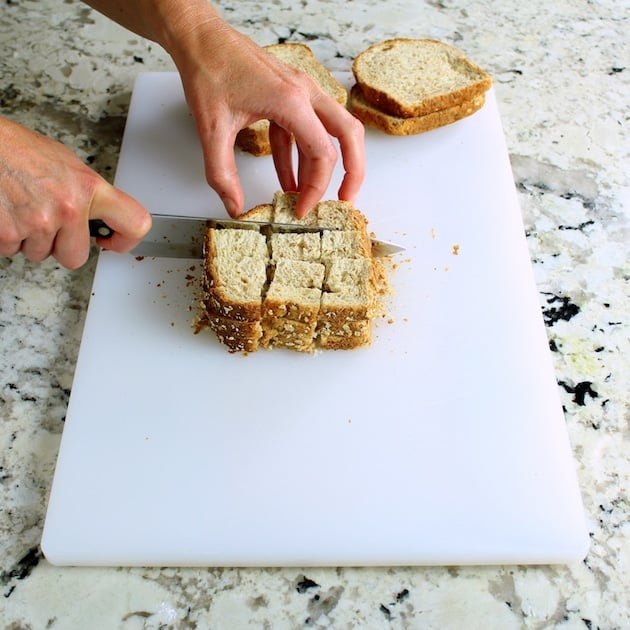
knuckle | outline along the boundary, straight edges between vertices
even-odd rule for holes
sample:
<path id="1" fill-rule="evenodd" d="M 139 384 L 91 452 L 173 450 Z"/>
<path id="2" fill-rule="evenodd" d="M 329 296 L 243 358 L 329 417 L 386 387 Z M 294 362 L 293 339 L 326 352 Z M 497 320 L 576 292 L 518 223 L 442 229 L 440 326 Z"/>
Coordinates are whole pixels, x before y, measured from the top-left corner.
<path id="1" fill-rule="evenodd" d="M 56 222 L 54 216 L 51 212 L 41 212 L 38 217 L 33 227 L 32 233 L 39 236 L 46 236 L 51 234 L 56 231 Z"/>
<path id="2" fill-rule="evenodd" d="M 220 164 L 215 162 L 210 162 L 206 167 L 205 171 L 206 179 L 209 185 L 216 190 L 219 195 L 222 196 L 227 193 L 231 183 L 236 176 L 236 172 L 231 170 Z"/>
<path id="3" fill-rule="evenodd" d="M 47 258 L 49 254 L 49 250 L 39 249 L 41 250 L 35 250 L 29 253 L 27 257 L 33 262 L 39 263 L 43 261 Z"/>
<path id="4" fill-rule="evenodd" d="M 329 163 L 334 165 L 337 161 L 338 155 L 337 151 L 332 143 L 329 140 L 324 147 L 324 159 Z"/>
<path id="5" fill-rule="evenodd" d="M 365 133 L 365 127 L 363 123 L 359 119 L 352 115 L 350 115 L 347 125 L 349 134 L 353 136 L 360 140 L 364 139 Z"/>
<path id="6" fill-rule="evenodd" d="M 83 208 L 89 204 L 80 203 L 80 201 L 69 196 L 65 196 L 59 200 L 57 210 L 59 218 L 62 224 L 70 223 L 74 223 L 81 214 L 83 214 Z"/>
<path id="7" fill-rule="evenodd" d="M 292 108 L 304 106 L 304 103 L 308 102 L 310 107 L 311 94 L 313 89 L 310 77 L 299 75 L 292 76 L 290 79 L 280 81 L 275 90 L 276 98 L 283 104 Z"/>
<path id="8" fill-rule="evenodd" d="M 0 254 L 4 256 L 11 256 L 18 251 L 22 240 L 20 235 L 15 225 L 11 223 L 7 225 L 3 225 L 0 231 Z"/>

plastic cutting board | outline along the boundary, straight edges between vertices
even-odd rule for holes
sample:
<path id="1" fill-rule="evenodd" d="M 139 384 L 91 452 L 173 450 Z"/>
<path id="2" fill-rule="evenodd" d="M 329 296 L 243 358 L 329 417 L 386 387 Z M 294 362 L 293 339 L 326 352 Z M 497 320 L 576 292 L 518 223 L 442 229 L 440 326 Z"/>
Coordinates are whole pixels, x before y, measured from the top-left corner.
<path id="1" fill-rule="evenodd" d="M 483 109 L 464 121 L 418 136 L 397 139 L 371 130 L 367 134 L 368 177 L 356 204 L 368 217 L 373 233 L 406 246 L 391 277 L 390 317 L 376 323 L 371 348 L 306 355 L 283 350 L 263 351 L 247 356 L 229 354 L 209 332 L 193 335 L 191 324 L 200 265 L 198 261 L 136 258 L 104 252 L 99 258 L 41 544 L 50 563 L 80 565 L 322 566 L 535 563 L 562 563 L 583 559 L 588 543 L 581 500 L 497 106 L 492 90 Z M 176 73 L 141 74 L 135 86 L 115 182 L 154 212 L 225 217 L 222 207 L 205 183 L 199 143 Z M 278 185 L 270 158 L 237 155 L 248 206 L 270 201 Z M 341 178 L 337 170 L 327 197 L 334 198 Z"/>

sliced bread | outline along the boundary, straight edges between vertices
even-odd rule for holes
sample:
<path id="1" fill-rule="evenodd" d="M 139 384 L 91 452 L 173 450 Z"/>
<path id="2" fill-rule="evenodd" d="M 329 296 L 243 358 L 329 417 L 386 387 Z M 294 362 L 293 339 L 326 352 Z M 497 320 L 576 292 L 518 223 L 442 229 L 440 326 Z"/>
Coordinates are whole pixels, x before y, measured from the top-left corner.
<path id="1" fill-rule="evenodd" d="M 262 294 L 267 280 L 267 270 L 269 255 L 265 237 L 259 231 L 235 229 L 213 229 L 208 231 L 205 244 L 207 254 L 205 272 L 203 276 L 203 287 L 207 313 L 212 315 L 246 321 L 255 321 L 260 319 Z"/>
<path id="2" fill-rule="evenodd" d="M 414 39 L 398 38 L 384 41 L 369 47 L 355 58 L 352 69 L 357 84 L 361 91 L 361 101 L 385 114 L 401 118 L 414 118 L 470 103 L 489 89 L 492 83 L 490 75 L 466 57 L 462 51 L 446 43 L 429 39 Z"/>
<path id="3" fill-rule="evenodd" d="M 258 206 L 241 216 L 242 220 L 287 222 L 290 217 L 295 225 L 314 224 L 328 229 L 312 233 L 270 233 L 247 229 L 209 229 L 206 238 L 203 291 L 204 321 L 231 352 L 253 352 L 261 348 L 281 347 L 303 352 L 311 352 L 317 349 L 352 349 L 371 343 L 371 322 L 379 307 L 379 279 L 383 279 L 380 264 L 373 258 L 365 217 L 347 201 L 321 201 L 305 219 L 296 219 L 294 213 L 297 195 L 290 193 L 276 193 L 272 204 Z"/>
<path id="4" fill-rule="evenodd" d="M 414 135 L 435 129 L 453 123 L 474 113 L 483 107 L 485 100 L 485 93 L 476 96 L 471 99 L 443 109 L 420 116 L 404 118 L 385 113 L 368 103 L 365 99 L 359 85 L 355 84 L 351 89 L 350 96 L 350 106 L 353 114 L 366 125 L 377 128 L 389 135 L 404 136 Z"/>
<path id="5" fill-rule="evenodd" d="M 345 106 L 347 102 L 348 95 L 346 90 L 323 65 L 318 61 L 309 47 L 300 43 L 284 43 L 266 46 L 265 51 L 284 62 L 301 70 L 312 77 L 327 94 Z M 236 144 L 240 149 L 256 156 L 271 155 L 271 147 L 269 139 L 269 121 L 264 119 L 254 122 L 237 133 Z"/>

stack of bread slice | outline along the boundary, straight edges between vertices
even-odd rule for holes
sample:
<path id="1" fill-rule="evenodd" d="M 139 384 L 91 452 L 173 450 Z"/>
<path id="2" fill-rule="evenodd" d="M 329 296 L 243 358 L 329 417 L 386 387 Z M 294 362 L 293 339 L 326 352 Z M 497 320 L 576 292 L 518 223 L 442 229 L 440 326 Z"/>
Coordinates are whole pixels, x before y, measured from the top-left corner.
<path id="1" fill-rule="evenodd" d="M 273 202 L 255 207 L 241 217 L 244 221 L 269 222 L 325 228 L 307 232 L 285 228 L 281 231 L 268 231 L 256 224 L 251 228 L 210 228 L 206 235 L 203 280 L 203 321 L 232 352 L 253 352 L 261 348 L 281 347 L 303 352 L 312 352 L 318 349 L 352 349 L 371 344 L 371 321 L 380 310 L 379 296 L 383 292 L 385 280 L 383 268 L 373 255 L 365 217 L 347 201 L 322 201 L 303 219 L 296 218 L 294 211 L 297 196 L 293 193 L 276 193 Z"/>
<path id="2" fill-rule="evenodd" d="M 344 86 L 317 60 L 312 51 L 307 45 L 300 43 L 282 43 L 263 47 L 267 52 L 282 61 L 304 72 L 316 81 L 323 91 L 346 107 L 348 94 Z M 269 138 L 269 120 L 261 119 L 240 130 L 236 138 L 236 145 L 242 150 L 256 156 L 270 155 L 272 151 Z"/>
<path id="3" fill-rule="evenodd" d="M 446 43 L 429 39 L 415 39 L 397 38 L 375 44 L 358 55 L 353 62 L 352 69 L 356 83 L 350 91 L 350 106 L 354 115 L 367 125 L 375 127 L 388 134 L 401 136 L 417 134 L 449 124 L 468 116 L 480 109 L 485 101 L 485 94 L 492 84 L 490 75 L 468 59 L 462 51 Z"/>

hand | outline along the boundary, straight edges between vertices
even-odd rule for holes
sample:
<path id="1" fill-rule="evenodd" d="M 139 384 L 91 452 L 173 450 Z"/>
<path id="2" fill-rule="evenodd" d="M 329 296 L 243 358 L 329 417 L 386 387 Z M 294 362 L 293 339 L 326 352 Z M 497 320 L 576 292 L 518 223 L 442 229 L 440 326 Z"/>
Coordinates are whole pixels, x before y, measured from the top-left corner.
<path id="1" fill-rule="evenodd" d="M 339 140 L 345 173 L 338 195 L 342 199 L 353 202 L 365 175 L 364 126 L 342 106 L 324 93 L 310 77 L 273 57 L 249 39 L 236 31 L 220 18 L 215 8 L 206 0 L 83 0 L 88 4 L 137 34 L 157 42 L 171 55 L 180 72 L 188 104 L 195 119 L 202 145 L 207 180 L 221 198 L 229 214 L 234 217 L 243 211 L 244 199 L 234 157 L 234 143 L 239 130 L 260 119 L 271 120 L 270 139 L 276 169 L 282 189 L 300 192 L 296 213 L 302 217 L 320 200 L 328 186 L 338 156 L 330 136 Z M 291 142 L 293 136 L 298 150 L 297 179 L 293 170 Z"/>
<path id="2" fill-rule="evenodd" d="M 27 259 L 38 262 L 52 255 L 64 266 L 71 269 L 78 268 L 88 260 L 90 245 L 88 218 L 103 219 L 116 233 L 110 239 L 96 239 L 100 246 L 120 252 L 127 251 L 137 244 L 151 227 L 151 215 L 133 198 L 112 186 L 82 162 L 70 149 L 55 141 L 7 120 L 0 119 L 0 256 L 12 256 L 21 251 Z"/>
<path id="3" fill-rule="evenodd" d="M 203 14 L 194 19 L 189 30 L 180 30 L 177 37 L 164 44 L 178 66 L 189 106 L 194 116 L 202 143 L 207 181 L 221 197 L 229 214 L 234 217 L 243 211 L 244 199 L 234 157 L 234 141 L 239 130 L 258 119 L 271 119 L 270 138 L 274 162 L 281 186 L 285 190 L 299 191 L 297 214 L 302 217 L 321 199 L 329 183 L 337 157 L 330 135 L 338 139 L 346 173 L 338 193 L 340 199 L 353 201 L 363 180 L 365 171 L 364 128 L 346 109 L 322 91 L 308 75 L 276 59 L 218 18 Z M 292 162 L 292 136 L 296 142 L 299 160 L 296 179 Z M 212 11 L 204 0 L 204 11 Z"/>

